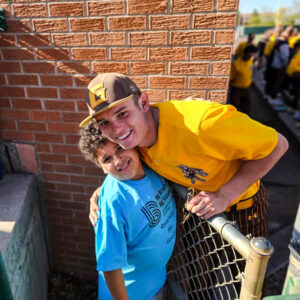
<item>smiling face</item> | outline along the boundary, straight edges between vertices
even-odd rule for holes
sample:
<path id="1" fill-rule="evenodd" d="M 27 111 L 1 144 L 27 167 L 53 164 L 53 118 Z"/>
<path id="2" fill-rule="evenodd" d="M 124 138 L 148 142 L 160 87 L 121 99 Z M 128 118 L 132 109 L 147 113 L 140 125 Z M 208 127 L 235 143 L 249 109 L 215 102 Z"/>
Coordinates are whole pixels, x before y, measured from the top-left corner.
<path id="1" fill-rule="evenodd" d="M 97 149 L 97 159 L 105 174 L 109 174 L 116 178 L 120 180 L 137 180 L 143 178 L 145 175 L 144 169 L 136 149 L 126 150 L 120 146 L 108 140 L 107 142 Z"/>
<path id="2" fill-rule="evenodd" d="M 149 106 L 149 100 L 146 94 L 142 94 L 138 101 L 138 107 L 134 102 L 134 100 L 129 100 L 123 103 L 96 115 L 95 118 L 102 133 L 110 140 L 120 145 L 125 149 L 131 149 L 137 146 L 147 147 L 153 144 L 153 138 L 156 134 L 155 128 Z"/>

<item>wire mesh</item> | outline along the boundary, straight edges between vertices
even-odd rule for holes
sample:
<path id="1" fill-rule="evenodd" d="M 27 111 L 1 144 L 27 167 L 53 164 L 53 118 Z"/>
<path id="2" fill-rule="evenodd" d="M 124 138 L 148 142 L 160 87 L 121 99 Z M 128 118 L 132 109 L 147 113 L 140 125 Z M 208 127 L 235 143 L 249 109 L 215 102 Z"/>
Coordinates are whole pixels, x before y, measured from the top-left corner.
<path id="1" fill-rule="evenodd" d="M 193 214 L 190 217 L 183 225 L 182 222 L 182 214 L 181 209 L 183 201 L 180 197 L 177 201 L 177 207 L 178 215 L 176 243 L 172 257 L 168 265 L 168 277 L 173 289 L 167 289 L 164 299 L 185 299 L 226 300 L 239 299 L 242 278 L 246 261 L 230 244 L 223 239 L 219 233 L 215 231 L 207 221 Z M 174 294 L 174 290 L 177 290 L 177 294 L 181 294 L 181 298 Z"/>

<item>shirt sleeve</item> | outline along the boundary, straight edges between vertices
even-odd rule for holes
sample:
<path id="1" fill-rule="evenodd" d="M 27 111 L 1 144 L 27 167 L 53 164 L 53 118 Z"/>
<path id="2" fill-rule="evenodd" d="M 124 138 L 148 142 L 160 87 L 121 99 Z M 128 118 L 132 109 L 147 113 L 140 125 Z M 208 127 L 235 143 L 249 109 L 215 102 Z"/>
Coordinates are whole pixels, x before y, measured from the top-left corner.
<path id="1" fill-rule="evenodd" d="M 96 225 L 95 229 L 96 239 L 96 247 L 97 269 L 99 271 L 108 271 L 113 270 L 127 266 L 127 249 L 125 227 L 125 223 L 119 211 L 120 207 L 115 203 L 106 203 L 105 199 L 101 199 L 99 220 Z"/>
<path id="2" fill-rule="evenodd" d="M 208 109 L 200 124 L 199 131 L 199 145 L 207 155 L 222 160 L 256 160 L 264 158 L 272 152 L 276 146 L 278 141 L 278 136 L 275 130 L 249 118 L 247 115 L 237 111 L 232 105 L 215 105 Z"/>

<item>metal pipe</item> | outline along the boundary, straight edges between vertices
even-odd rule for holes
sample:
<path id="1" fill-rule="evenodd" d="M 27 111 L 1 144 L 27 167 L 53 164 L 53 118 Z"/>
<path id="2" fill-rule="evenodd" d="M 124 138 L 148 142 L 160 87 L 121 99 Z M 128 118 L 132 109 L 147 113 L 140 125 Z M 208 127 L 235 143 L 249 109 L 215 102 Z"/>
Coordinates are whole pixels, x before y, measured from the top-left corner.
<path id="1" fill-rule="evenodd" d="M 251 239 L 250 243 L 249 252 L 245 269 L 243 282 L 240 295 L 240 300 L 257 300 L 261 299 L 262 287 L 264 280 L 266 272 L 267 266 L 268 261 L 273 251 L 273 248 L 271 244 L 266 238 L 262 237 Z"/>
<path id="2" fill-rule="evenodd" d="M 289 247 L 290 251 L 289 264 L 282 293 L 282 295 L 300 294 L 300 205 L 299 205 L 295 221 L 291 241 L 290 239 Z"/>
<path id="3" fill-rule="evenodd" d="M 249 241 L 233 224 L 233 223 L 225 219 L 225 217 L 223 214 L 219 214 L 214 216 L 207 220 L 210 225 L 229 243 L 244 257 L 248 257 L 249 250 L 249 246 L 250 242 Z"/>

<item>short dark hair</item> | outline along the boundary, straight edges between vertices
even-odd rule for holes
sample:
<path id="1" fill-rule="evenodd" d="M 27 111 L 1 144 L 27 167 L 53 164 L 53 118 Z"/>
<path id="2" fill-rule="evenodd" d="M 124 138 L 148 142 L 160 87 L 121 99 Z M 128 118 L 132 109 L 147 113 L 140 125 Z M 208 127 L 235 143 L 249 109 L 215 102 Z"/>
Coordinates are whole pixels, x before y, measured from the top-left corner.
<path id="1" fill-rule="evenodd" d="M 250 32 L 248 35 L 248 42 L 250 39 L 252 42 L 255 37 L 255 33 L 254 32 Z"/>
<path id="2" fill-rule="evenodd" d="M 97 150 L 102 146 L 106 144 L 108 140 L 102 133 L 98 126 L 97 122 L 93 117 L 89 123 L 82 128 L 81 127 L 80 134 L 79 147 L 85 159 L 89 160 L 96 164 L 96 165 L 101 167 L 97 159 Z"/>
<path id="3" fill-rule="evenodd" d="M 244 50 L 244 54 L 252 53 L 256 53 L 258 50 L 258 48 L 254 45 L 249 45 L 247 46 L 246 46 Z"/>
<path id="4" fill-rule="evenodd" d="M 138 102 L 141 95 L 140 89 L 135 95 L 134 93 L 133 99 L 135 106 L 139 109 L 140 109 L 139 104 Z"/>

